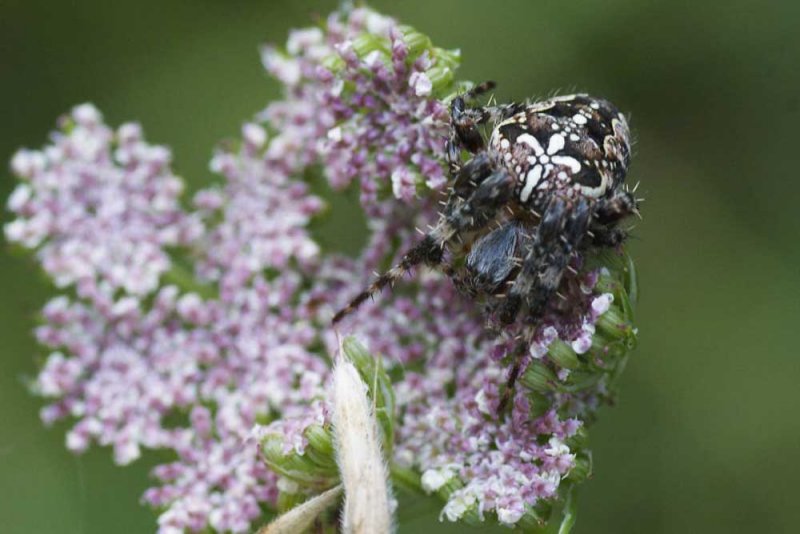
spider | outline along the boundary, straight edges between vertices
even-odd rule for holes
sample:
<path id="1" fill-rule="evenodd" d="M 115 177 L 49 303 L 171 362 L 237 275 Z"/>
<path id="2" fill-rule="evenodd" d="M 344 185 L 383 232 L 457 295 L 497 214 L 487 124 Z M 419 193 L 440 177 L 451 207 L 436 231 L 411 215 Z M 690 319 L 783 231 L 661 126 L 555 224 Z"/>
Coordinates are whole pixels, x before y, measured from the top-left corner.
<path id="1" fill-rule="evenodd" d="M 469 107 L 469 103 L 496 85 L 488 81 L 453 99 L 450 106 L 451 130 L 444 149 L 453 184 L 437 224 L 387 272 L 383 274 L 332 318 L 336 324 L 371 296 L 396 281 L 420 263 L 443 270 L 465 294 L 487 300 L 487 316 L 495 317 L 503 328 L 521 317 L 525 323 L 535 324 L 558 287 L 573 255 L 592 247 L 617 247 L 627 238 L 627 231 L 619 227 L 619 221 L 632 214 L 638 215 L 638 199 L 623 185 L 630 159 L 629 129 L 625 118 L 610 102 L 584 94 L 558 96 L 539 102 Z M 446 249 L 463 260 L 461 265 L 444 263 Z M 493 124 L 488 142 L 480 129 L 489 122 Z M 464 150 L 472 156 L 465 162 L 461 161 Z"/>

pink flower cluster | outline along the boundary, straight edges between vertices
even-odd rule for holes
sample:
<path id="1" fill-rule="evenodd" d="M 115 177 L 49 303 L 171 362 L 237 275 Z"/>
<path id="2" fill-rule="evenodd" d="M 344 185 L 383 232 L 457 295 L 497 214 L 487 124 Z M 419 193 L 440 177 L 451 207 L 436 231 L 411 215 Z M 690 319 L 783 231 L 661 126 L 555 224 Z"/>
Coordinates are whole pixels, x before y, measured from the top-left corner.
<path id="1" fill-rule="evenodd" d="M 7 205 L 18 217 L 5 227 L 7 238 L 28 248 L 38 248 L 38 258 L 43 267 L 60 288 L 76 283 L 86 293 L 102 293 L 108 297 L 119 290 L 131 295 L 145 295 L 157 287 L 161 275 L 168 270 L 170 262 L 164 247 L 183 245 L 196 238 L 203 230 L 195 219 L 182 212 L 177 201 L 184 185 L 169 171 L 170 151 L 164 147 L 148 145 L 142 138 L 141 128 L 135 124 L 125 124 L 115 132 L 103 124 L 99 112 L 90 104 L 75 107 L 70 117 L 64 120 L 63 131 L 54 134 L 53 143 L 42 151 L 22 150 L 15 155 L 11 163 L 12 171 L 26 182 L 17 187 Z"/>
<path id="2" fill-rule="evenodd" d="M 217 154 L 213 162 L 228 179 L 224 189 L 203 191 L 197 195 L 198 212 L 186 214 L 177 205 L 178 182 L 169 172 L 169 152 L 145 144 L 136 126 L 124 125 L 115 134 L 101 124 L 99 112 L 86 105 L 74 109 L 52 146 L 41 152 L 24 152 L 15 159 L 15 168 L 36 161 L 16 174 L 24 179 L 9 205 L 20 217 L 5 228 L 8 239 L 30 247 L 38 244 L 42 264 L 56 280 L 75 285 L 76 297 L 56 296 L 44 309 L 45 324 L 37 329 L 37 339 L 52 350 L 37 380 L 38 393 L 55 400 L 41 412 L 45 423 L 68 417 L 77 421 L 67 435 L 67 448 L 80 453 L 93 442 L 113 447 L 115 462 L 124 465 L 140 457 L 142 447 L 174 449 L 178 459 L 154 471 L 162 486 L 146 492 L 145 501 L 166 509 L 159 519 L 162 532 L 203 529 L 245 531 L 261 513 L 260 504 L 276 502 L 276 477 L 257 459 L 256 444 L 246 442 L 255 423 L 279 413 L 288 414 L 324 394 L 322 387 L 328 368 L 312 348 L 318 332 L 292 308 L 303 286 L 303 275 L 287 267 L 292 260 L 300 264 L 315 262 L 317 249 L 304 227 L 320 206 L 320 201 L 308 194 L 306 186 L 270 169 L 254 140 L 260 127 L 246 126 L 241 152 Z M 217 298 L 203 298 L 193 291 L 158 281 L 170 278 L 173 267 L 167 246 L 179 244 L 192 250 L 201 282 L 216 281 Z M 40 220 L 52 221 L 35 243 L 21 239 Z M 49 260 L 67 250 L 76 254 L 63 264 Z M 202 223 L 219 209 L 221 222 L 204 228 Z M 77 145 L 92 147 L 91 155 L 71 150 Z M 188 423 L 176 426 L 167 420 L 182 415 Z M 108 254 L 119 248 L 133 253 L 131 257 Z M 266 277 L 267 268 L 278 269 L 280 276 Z M 71 225 L 55 220 L 63 214 Z M 140 274 L 148 269 L 147 285 Z"/>
<path id="3" fill-rule="evenodd" d="M 377 201 L 391 196 L 409 203 L 418 199 L 418 188 L 441 190 L 447 185 L 440 157 L 449 122 L 447 106 L 434 95 L 451 89 L 457 53 L 428 46 L 411 54 L 410 46 L 418 47 L 423 36 L 389 18 L 365 9 L 355 9 L 345 22 L 335 15 L 328 19 L 325 33 L 317 28 L 293 31 L 283 51 L 269 45 L 262 50 L 263 62 L 268 71 L 285 85 L 285 99 L 271 104 L 260 116 L 277 132 L 270 149 L 291 170 L 319 162 L 332 186 L 340 190 L 354 181 L 359 182 L 362 202 L 369 212 Z"/>
<path id="4" fill-rule="evenodd" d="M 127 124 L 113 132 L 90 104 L 76 107 L 43 151 L 20 151 L 11 168 L 22 181 L 7 204 L 17 218 L 5 227 L 7 239 L 35 251 L 43 268 L 66 292 L 47 303 L 36 338 L 51 351 L 36 381 L 37 392 L 51 401 L 42 411 L 44 421 L 73 420 L 66 447 L 80 453 L 93 443 L 110 446 L 119 465 L 138 459 L 143 448 L 173 450 L 176 460 L 154 469 L 158 485 L 145 492 L 145 502 L 163 510 L 158 520 L 161 533 L 210 529 L 244 533 L 261 517 L 263 507 L 274 508 L 284 483 L 261 460 L 252 429 L 260 425 L 281 435 L 287 450 L 303 455 L 308 425 L 328 424 L 326 400 L 330 355 L 338 346 L 329 322 L 334 310 L 363 287 L 372 272 L 413 242 L 413 225 L 436 217 L 430 191 L 444 189 L 443 143 L 448 119 L 441 97 L 451 90 L 455 55 L 433 47 L 417 33 L 369 10 L 355 9 L 346 17 L 332 15 L 325 27 L 292 32 L 285 50 L 265 49 L 264 65 L 284 85 L 285 95 L 243 128 L 241 141 L 215 155 L 210 166 L 225 179 L 221 185 L 197 193 L 191 211 L 180 207 L 181 182 L 171 173 L 169 150 L 145 143 L 139 126 Z M 499 392 L 505 381 L 507 361 L 502 359 L 514 332 L 499 340 L 488 337 L 478 310 L 439 273 L 421 273 L 401 294 L 369 304 L 342 325 L 360 338 L 398 380 L 394 385 L 398 401 L 393 462 L 420 473 L 424 490 L 437 493 L 448 487 L 443 514 L 452 521 L 474 512 L 495 514 L 502 523 L 514 525 L 536 504 L 556 497 L 561 481 L 575 465 L 575 453 L 567 443 L 595 406 L 567 393 L 549 394 L 544 412 L 519 388 L 509 415 L 498 419 Z M 335 188 L 358 182 L 368 221 L 369 241 L 358 259 L 322 254 L 307 226 L 320 212 L 323 201 L 311 194 L 302 175 L 320 168 Z M 554 310 L 538 329 L 526 361 L 548 361 L 548 345 L 561 338 L 580 355 L 591 349 L 595 324 L 610 306 L 611 295 L 595 289 L 596 272 L 576 279 L 568 310 Z M 189 261 L 196 267 L 188 276 L 178 266 Z"/>

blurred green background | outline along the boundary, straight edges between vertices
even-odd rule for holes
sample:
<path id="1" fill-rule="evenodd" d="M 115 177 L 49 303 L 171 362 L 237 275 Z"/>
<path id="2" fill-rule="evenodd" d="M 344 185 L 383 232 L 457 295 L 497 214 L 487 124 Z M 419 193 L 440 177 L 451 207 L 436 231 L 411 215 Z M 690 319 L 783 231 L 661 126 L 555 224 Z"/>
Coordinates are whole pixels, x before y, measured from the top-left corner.
<path id="1" fill-rule="evenodd" d="M 637 139 L 631 181 L 641 180 L 647 202 L 631 248 L 640 269 L 642 296 L 639 309 L 640 345 L 623 381 L 619 405 L 605 410 L 592 432 L 596 474 L 581 490 L 577 533 L 797 532 L 800 524 L 800 325 L 800 180 L 798 176 L 800 108 L 800 2 L 607 0 L 602 2 L 376 0 L 372 5 L 430 34 L 438 45 L 463 49 L 462 78 L 498 80 L 500 101 L 578 90 L 606 96 L 628 113 Z M 149 140 L 173 147 L 176 170 L 195 186 L 212 179 L 206 163 L 218 139 L 237 135 L 240 124 L 277 95 L 277 85 L 264 75 L 256 49 L 261 42 L 283 42 L 288 28 L 306 25 L 314 14 L 330 12 L 335 2 L 215 0 L 59 1 L 3 0 L 0 6 L 0 159 L 7 161 L 19 146 L 41 147 L 57 116 L 81 101 L 95 101 L 112 125 L 131 118 L 143 122 Z M 131 467 L 115 468 L 106 449 L 75 458 L 64 449 L 64 427 L 44 430 L 37 416 L 41 401 L 28 395 L 24 386 L 42 355 L 30 335 L 36 312 L 46 299 L 46 287 L 31 260 L 9 256 L 3 245 L 0 262 L 0 533 L 63 533 L 146 532 L 154 530 L 154 514 L 138 504 L 154 454 Z M 0 179 L 0 197 L 6 198 L 14 185 L 6 171 Z"/>

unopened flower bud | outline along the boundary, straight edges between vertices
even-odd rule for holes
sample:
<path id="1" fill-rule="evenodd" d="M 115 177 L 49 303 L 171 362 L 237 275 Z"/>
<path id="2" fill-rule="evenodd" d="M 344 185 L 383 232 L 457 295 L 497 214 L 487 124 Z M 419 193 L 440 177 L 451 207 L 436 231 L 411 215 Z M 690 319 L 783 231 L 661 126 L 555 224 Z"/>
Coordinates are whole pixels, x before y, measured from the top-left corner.
<path id="1" fill-rule="evenodd" d="M 539 361 L 532 361 L 527 368 L 520 379 L 522 385 L 531 390 L 542 393 L 552 392 L 557 381 L 556 375 L 543 363 Z"/>
<path id="2" fill-rule="evenodd" d="M 383 58 L 388 59 L 390 53 L 388 47 L 388 43 L 386 39 L 376 35 L 368 33 L 363 33 L 354 39 L 352 43 L 353 49 L 359 57 L 363 58 L 373 52 L 380 52 Z"/>
<path id="3" fill-rule="evenodd" d="M 615 306 L 611 306 L 604 314 L 599 317 L 596 325 L 597 329 L 607 336 L 613 339 L 621 339 L 630 336 L 632 333 L 631 325 L 625 320 L 620 310 Z"/>
<path id="4" fill-rule="evenodd" d="M 426 74 L 431 83 L 431 92 L 434 94 L 440 94 L 451 87 L 454 77 L 454 71 L 449 67 L 437 65 L 426 71 Z"/>
<path id="5" fill-rule="evenodd" d="M 432 44 L 430 38 L 409 26 L 400 26 L 399 28 L 402 34 L 402 37 L 407 46 L 409 59 L 413 61 L 424 51 L 432 48 Z"/>
<path id="6" fill-rule="evenodd" d="M 561 367 L 569 369 L 576 369 L 580 364 L 576 353 L 570 345 L 559 339 L 557 339 L 551 343 L 548 349 L 548 354 L 551 359 Z"/>
<path id="7" fill-rule="evenodd" d="M 577 483 L 582 482 L 591 476 L 592 472 L 592 459 L 591 454 L 587 454 L 578 456 L 575 459 L 573 467 L 570 470 L 567 478 L 571 481 Z"/>

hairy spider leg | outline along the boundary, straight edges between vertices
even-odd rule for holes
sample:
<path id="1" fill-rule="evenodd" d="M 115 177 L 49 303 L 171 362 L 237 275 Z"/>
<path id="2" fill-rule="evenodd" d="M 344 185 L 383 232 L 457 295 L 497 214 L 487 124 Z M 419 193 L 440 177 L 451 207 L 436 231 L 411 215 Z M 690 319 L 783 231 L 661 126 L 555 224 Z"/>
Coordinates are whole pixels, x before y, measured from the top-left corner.
<path id="1" fill-rule="evenodd" d="M 535 281 L 539 271 L 541 262 L 552 247 L 552 242 L 560 233 L 565 222 L 565 215 L 567 207 L 564 199 L 555 196 L 548 205 L 535 232 L 533 245 L 524 260 L 522 268 L 512 283 L 512 287 L 499 306 L 499 319 L 502 325 L 510 324 L 516 317 L 525 297 L 533 290 Z"/>
<path id="2" fill-rule="evenodd" d="M 513 394 L 515 385 L 521 370 L 523 361 L 527 348 L 530 344 L 530 340 L 520 340 L 515 347 L 511 354 L 513 363 L 506 380 L 506 386 L 498 405 L 498 413 L 502 414 L 505 410 Z"/>
<path id="3" fill-rule="evenodd" d="M 618 222 L 630 215 L 638 215 L 638 202 L 632 192 L 623 190 L 618 190 L 610 197 L 598 200 L 594 219 L 589 229 L 592 239 L 592 243 L 597 246 L 610 247 L 614 248 L 622 244 L 628 236 L 628 231 L 616 226 Z"/>
<path id="4" fill-rule="evenodd" d="M 566 200 L 556 196 L 550 202 L 538 226 L 534 239 L 534 245 L 526 257 L 521 270 L 514 280 L 510 291 L 500 306 L 499 317 L 501 324 L 509 324 L 514 321 L 523 303 L 527 305 L 529 317 L 534 319 L 540 316 L 548 300 L 556 291 L 572 254 L 580 243 L 588 228 L 593 209 L 585 198 L 579 199 L 571 209 Z"/>
<path id="5" fill-rule="evenodd" d="M 536 250 L 536 246 L 526 259 L 526 263 L 515 281 L 515 286 L 522 276 L 524 286 L 531 278 L 526 272 L 534 272 L 531 289 L 517 300 L 516 308 L 507 323 L 512 321 L 516 315 L 523 299 L 527 299 L 527 305 L 530 315 L 535 318 L 540 314 L 548 300 L 557 289 L 572 254 L 582 240 L 591 219 L 591 208 L 585 199 L 580 199 L 574 208 L 566 212 L 562 202 L 551 203 L 553 218 L 565 219 L 564 224 L 565 235 L 553 240 L 553 233 L 542 234 L 542 243 L 552 244 L 552 249 L 546 252 L 540 249 L 538 256 L 531 256 Z M 520 353 L 514 351 L 514 361 L 507 378 L 506 387 L 498 409 L 501 414 L 513 395 L 514 389 L 521 370 L 524 351 Z M 519 341 L 523 349 L 530 345 L 530 340 Z M 559 224 L 547 219 L 548 208 L 543 221 L 553 225 Z M 537 260 L 534 267 L 528 267 L 535 263 L 527 259 Z M 513 289 L 509 298 L 514 298 Z M 508 311 L 501 309 L 501 315 Z"/>
<path id="6" fill-rule="evenodd" d="M 597 220 L 600 224 L 607 225 L 615 223 L 633 214 L 638 216 L 638 202 L 633 193 L 625 190 L 617 190 L 610 197 L 597 200 L 596 216 Z"/>
<path id="7" fill-rule="evenodd" d="M 585 235 L 592 216 L 592 209 L 586 198 L 580 198 L 574 207 L 569 211 L 566 221 L 563 235 L 554 241 L 554 247 L 542 263 L 537 277 L 534 282 L 533 299 L 529 297 L 526 303 L 533 318 L 538 318 L 550 297 L 557 291 L 564 273 L 574 253 Z"/>
<path id="8" fill-rule="evenodd" d="M 497 106 L 490 106 L 468 107 L 467 102 L 495 88 L 496 84 L 492 81 L 486 81 L 475 86 L 464 94 L 456 96 L 452 101 L 450 105 L 451 131 L 445 145 L 445 156 L 451 175 L 457 174 L 461 166 L 461 152 L 462 148 L 473 154 L 485 150 L 485 140 L 477 127 L 490 121 L 497 122 L 511 116 L 520 110 L 523 106 L 519 104 L 509 104 Z"/>
<path id="9" fill-rule="evenodd" d="M 476 189 L 464 202 L 453 204 L 451 213 L 443 214 L 438 223 L 421 241 L 405 254 L 398 264 L 375 280 L 369 287 L 354 298 L 349 304 L 334 315 L 331 323 L 335 324 L 358 308 L 366 299 L 402 278 L 414 267 L 422 263 L 435 267 L 441 263 L 445 247 L 450 240 L 465 230 L 478 230 L 490 222 L 500 208 L 510 201 L 514 193 L 515 185 L 515 178 L 505 170 L 498 170 L 480 182 Z"/>
<path id="10" fill-rule="evenodd" d="M 461 165 L 461 152 L 462 148 L 473 154 L 485 150 L 485 142 L 477 126 L 484 123 L 488 120 L 481 108 L 471 108 L 467 107 L 467 101 L 472 99 L 494 87 L 494 82 L 485 82 L 475 86 L 472 90 L 462 95 L 455 96 L 450 105 L 451 132 L 445 146 L 445 156 L 451 175 L 455 175 L 459 172 Z"/>

